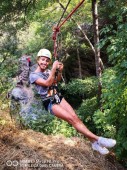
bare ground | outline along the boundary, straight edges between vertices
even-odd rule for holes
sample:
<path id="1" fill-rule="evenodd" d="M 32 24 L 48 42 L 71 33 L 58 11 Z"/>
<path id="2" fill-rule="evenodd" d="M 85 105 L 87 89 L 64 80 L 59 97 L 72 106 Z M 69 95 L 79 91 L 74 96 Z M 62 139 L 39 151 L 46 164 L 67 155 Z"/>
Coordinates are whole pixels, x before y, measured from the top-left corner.
<path id="1" fill-rule="evenodd" d="M 0 132 L 1 130 L 0 137 L 0 170 L 35 170 L 33 169 L 42 170 L 125 170 L 119 163 L 118 165 L 112 150 L 109 155 L 105 156 L 100 155 L 100 154 L 95 152 L 91 149 L 91 145 L 89 141 L 88 141 L 83 138 L 74 137 L 70 138 L 67 138 L 61 135 L 55 135 L 57 136 L 49 135 L 45 135 L 45 134 L 28 129 L 26 130 L 22 130 L 15 127 L 8 114 L 0 110 L 0 116 L 1 120 L 6 120 L 6 123 L 1 121 L 0 126 Z"/>

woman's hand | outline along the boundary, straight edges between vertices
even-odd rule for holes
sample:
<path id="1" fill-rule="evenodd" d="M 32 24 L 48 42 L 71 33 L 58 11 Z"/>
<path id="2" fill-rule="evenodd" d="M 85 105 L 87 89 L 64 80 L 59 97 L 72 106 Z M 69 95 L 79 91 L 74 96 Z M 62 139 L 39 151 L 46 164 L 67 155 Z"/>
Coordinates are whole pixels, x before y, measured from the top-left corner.
<path id="1" fill-rule="evenodd" d="M 59 63 L 57 59 L 53 64 L 52 69 L 57 70 L 59 66 Z"/>
<path id="2" fill-rule="evenodd" d="M 53 64 L 52 68 L 56 70 L 58 69 L 61 73 L 62 72 L 64 65 L 63 67 L 63 63 L 62 63 L 57 60 L 53 63 Z"/>

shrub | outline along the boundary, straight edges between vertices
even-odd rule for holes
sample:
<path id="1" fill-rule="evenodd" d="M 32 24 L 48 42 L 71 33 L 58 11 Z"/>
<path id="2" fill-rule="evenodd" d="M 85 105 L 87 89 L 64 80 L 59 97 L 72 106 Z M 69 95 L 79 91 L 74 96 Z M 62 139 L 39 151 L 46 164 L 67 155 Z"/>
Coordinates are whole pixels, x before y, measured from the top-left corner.
<path id="1" fill-rule="evenodd" d="M 92 78 L 87 78 L 83 80 L 81 79 L 73 79 L 67 84 L 61 84 L 61 88 L 60 86 L 62 92 L 63 92 L 65 97 L 71 104 L 75 109 L 79 107 L 82 102 L 83 98 L 84 99 L 90 98 L 96 95 L 97 91 L 97 81 L 95 77 L 90 77 Z"/>
<path id="2" fill-rule="evenodd" d="M 117 142 L 117 145 L 115 149 L 116 151 L 117 156 L 121 159 L 123 159 L 126 157 L 127 149 L 127 135 L 126 137 L 127 129 L 126 123 L 127 117 L 127 89 L 125 85 L 126 79 L 120 78 L 120 76 L 118 76 L 118 72 L 117 72 L 116 68 L 112 68 L 114 69 L 109 69 L 104 72 L 102 80 L 103 84 L 102 95 L 103 111 L 99 111 L 95 112 L 94 117 L 94 121 L 98 130 L 99 129 L 106 135 L 104 136 L 116 138 Z"/>
<path id="3" fill-rule="evenodd" d="M 95 133 L 97 133 L 97 128 L 96 130 L 95 124 L 93 120 L 93 116 L 95 111 L 98 109 L 98 104 L 97 99 L 96 97 L 92 97 L 94 98 L 83 100 L 83 101 L 81 105 L 78 109 L 77 111 L 79 115 L 79 116 L 83 122 L 84 123 L 85 123 L 90 130 Z"/>

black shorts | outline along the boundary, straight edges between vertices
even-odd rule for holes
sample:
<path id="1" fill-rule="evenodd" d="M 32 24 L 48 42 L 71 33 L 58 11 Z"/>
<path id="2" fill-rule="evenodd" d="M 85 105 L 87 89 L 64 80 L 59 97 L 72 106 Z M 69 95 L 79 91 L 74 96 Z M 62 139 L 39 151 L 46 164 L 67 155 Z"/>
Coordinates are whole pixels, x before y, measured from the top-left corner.
<path id="1" fill-rule="evenodd" d="M 63 96 L 61 95 L 59 96 L 58 94 L 56 97 L 56 95 L 52 97 L 47 97 L 47 100 L 46 97 L 43 101 L 44 108 L 52 114 L 54 114 L 52 110 L 52 106 L 55 104 L 60 104 L 61 100 L 62 102 Z"/>

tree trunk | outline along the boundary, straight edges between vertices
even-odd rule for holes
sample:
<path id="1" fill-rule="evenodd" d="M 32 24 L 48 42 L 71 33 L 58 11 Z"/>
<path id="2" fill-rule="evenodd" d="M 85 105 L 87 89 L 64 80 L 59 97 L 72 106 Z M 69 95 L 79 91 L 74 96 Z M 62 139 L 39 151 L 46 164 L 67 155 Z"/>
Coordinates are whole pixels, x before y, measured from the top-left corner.
<path id="1" fill-rule="evenodd" d="M 93 22 L 94 38 L 94 42 L 95 56 L 96 72 L 96 74 L 98 78 L 98 97 L 100 100 L 102 87 L 101 77 L 102 71 L 101 66 L 100 51 L 100 50 L 98 46 L 99 42 L 99 35 L 98 20 L 98 5 L 97 0 L 92 0 L 92 8 Z"/>

